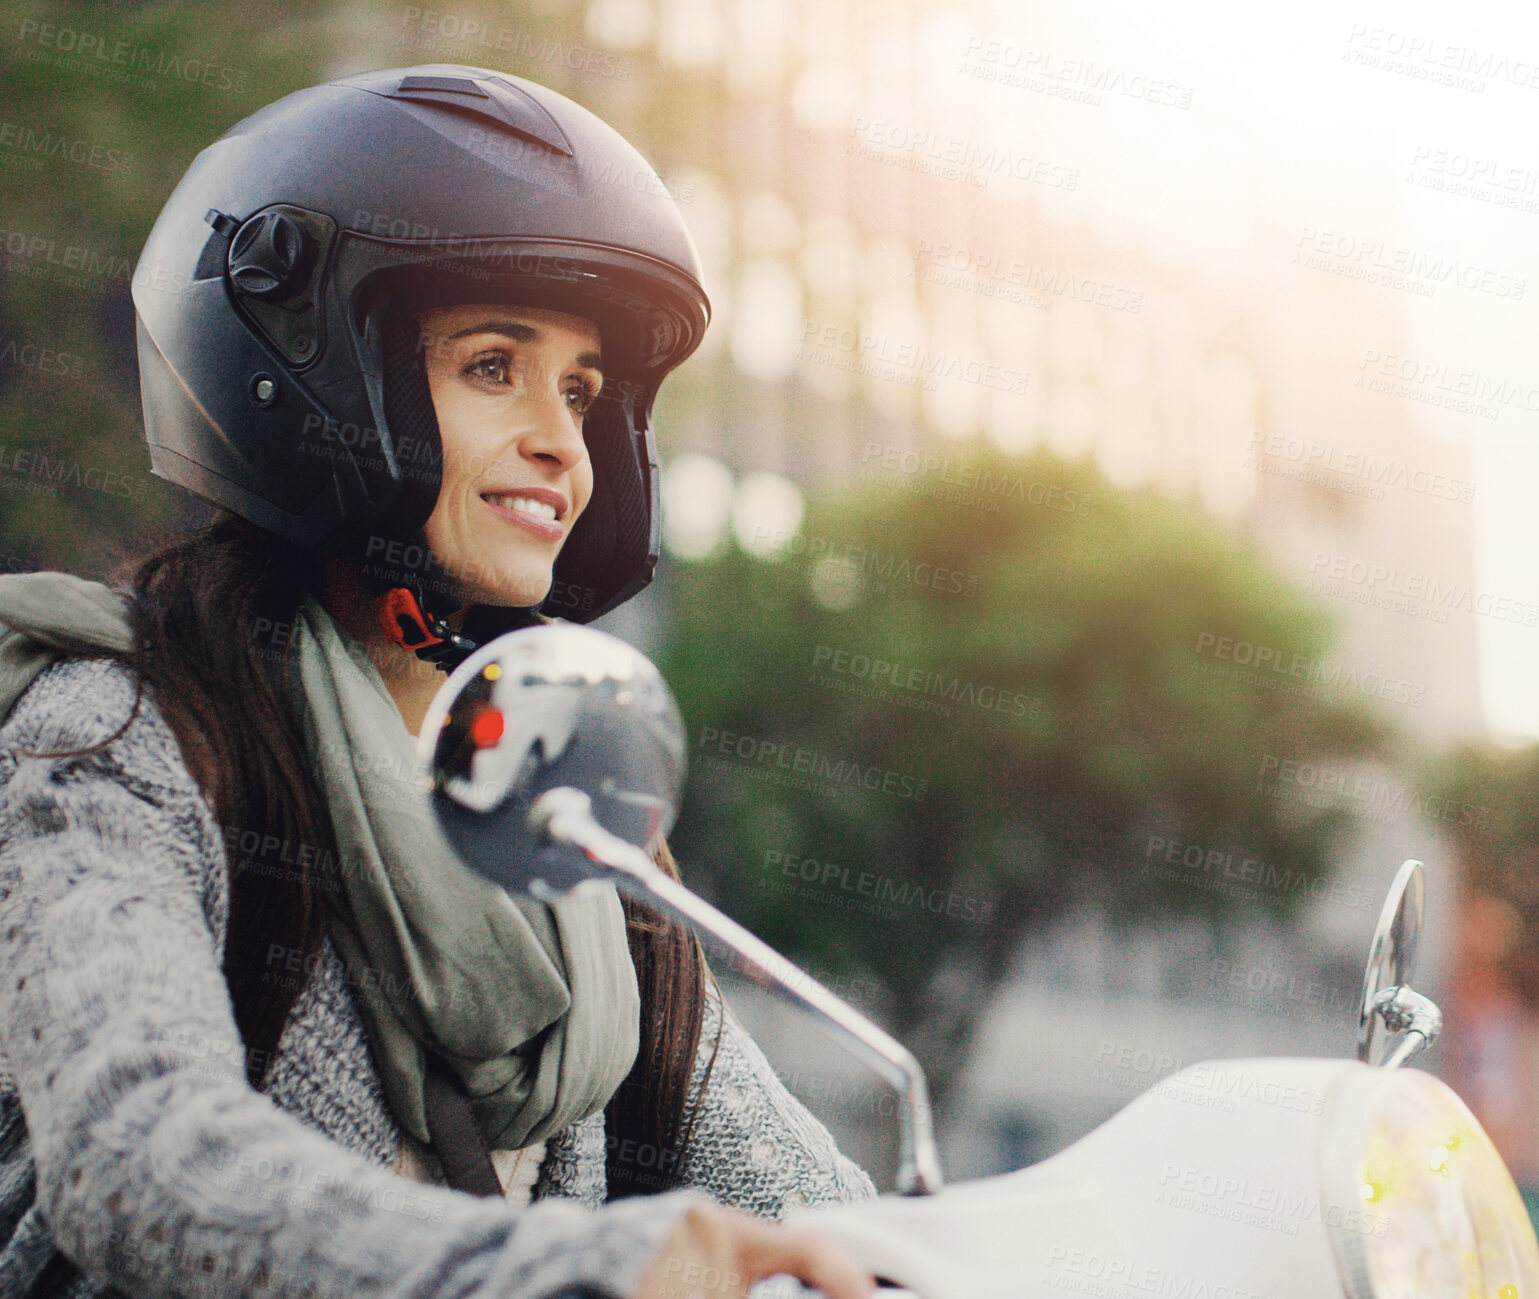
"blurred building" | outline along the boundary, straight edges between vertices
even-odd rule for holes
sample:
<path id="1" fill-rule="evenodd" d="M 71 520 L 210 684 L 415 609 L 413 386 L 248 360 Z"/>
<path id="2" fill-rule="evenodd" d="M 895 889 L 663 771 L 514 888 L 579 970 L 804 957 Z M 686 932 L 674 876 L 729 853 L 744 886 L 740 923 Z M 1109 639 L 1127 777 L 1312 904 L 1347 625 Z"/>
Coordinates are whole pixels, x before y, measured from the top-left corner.
<path id="1" fill-rule="evenodd" d="M 1435 744 L 1483 734 L 1476 680 L 1474 600 L 1471 503 L 1475 489 L 1464 444 L 1425 433 L 1417 396 L 1373 390 L 1385 360 L 1402 356 L 1401 291 L 1366 284 L 1280 213 L 1253 212 L 1245 249 L 1179 265 L 1143 248 L 1112 247 L 1092 229 L 1056 220 L 1055 196 L 1072 191 L 1082 159 L 1035 156 L 968 92 L 968 30 L 913 5 L 702 3 L 691 0 L 596 0 L 587 10 L 591 33 L 635 32 L 634 78 L 585 81 L 584 101 L 646 139 L 701 248 L 716 316 L 705 347 L 664 399 L 664 456 L 696 451 L 718 458 L 737 474 L 771 470 L 810 490 L 893 464 L 937 464 L 928 474 L 965 473 L 968 440 L 1093 457 L 1116 486 L 1154 485 L 1219 517 L 1243 522 L 1275 559 L 1340 615 L 1345 671 L 1326 672 L 1379 702 L 1417 737 Z M 667 79 L 673 117 L 627 123 L 645 77 Z"/>
<path id="2" fill-rule="evenodd" d="M 668 82 L 669 117 L 626 119 L 643 100 L 633 79 L 584 82 L 584 102 L 646 140 L 700 244 L 716 314 L 707 345 L 663 399 L 663 453 L 712 455 L 737 476 L 771 471 L 811 492 L 895 463 L 942 479 L 965 461 L 970 440 L 1093 458 L 1116 486 L 1157 488 L 1241 527 L 1339 618 L 1339 654 L 1305 672 L 1376 704 L 1424 745 L 1482 737 L 1474 618 L 1503 594 L 1479 591 L 1473 564 L 1471 467 L 1464 442 L 1430 432 L 1427 395 L 1394 382 L 1405 290 L 1370 285 L 1311 237 L 1300 214 L 1254 210 L 1241 248 L 1193 261 L 1119 244 L 1061 215 L 1080 160 L 1034 154 L 1029 133 L 1004 129 L 966 83 L 983 79 L 961 20 L 908 5 L 681 0 L 593 0 L 586 13 L 590 33 L 630 32 L 637 76 Z M 1431 870 L 1431 920 L 1419 982 L 1435 995 L 1445 990 L 1455 914 L 1454 865 L 1432 819 L 1404 799 L 1364 808 L 1361 836 L 1340 877 L 1372 905 L 1319 905 L 1295 928 L 1258 922 L 1243 932 L 1147 931 L 1131 942 L 1090 912 L 1025 943 L 1014 977 L 985 1014 L 970 1069 L 942 1132 L 951 1171 L 964 1177 L 1021 1165 L 1060 1149 L 1183 1062 L 1246 1054 L 1351 1054 L 1361 969 L 1381 893 L 1403 857 L 1420 856 Z M 861 1103 L 837 1106 L 829 1121 L 858 1152 L 882 1151 L 887 1117 L 837 1048 L 822 1051 L 765 1005 L 746 997 L 743 1008 L 768 1048 L 791 1041 L 812 1076 Z M 1230 647 L 1223 667 L 1251 671 L 1257 647 Z M 1381 788 L 1405 777 L 1373 772 Z"/>

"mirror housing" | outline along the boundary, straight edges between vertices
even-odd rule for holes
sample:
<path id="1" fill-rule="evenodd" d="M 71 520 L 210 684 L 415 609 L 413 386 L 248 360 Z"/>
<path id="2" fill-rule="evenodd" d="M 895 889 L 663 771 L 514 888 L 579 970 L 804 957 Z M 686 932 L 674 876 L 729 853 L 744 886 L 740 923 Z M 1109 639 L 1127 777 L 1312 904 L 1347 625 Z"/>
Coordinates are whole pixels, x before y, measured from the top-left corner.
<path id="1" fill-rule="evenodd" d="M 1358 1058 L 1368 1064 L 1394 1068 L 1407 1063 L 1435 1040 L 1442 1027 L 1441 1013 L 1433 1002 L 1411 988 L 1425 909 L 1424 864 L 1410 858 L 1401 865 L 1389 889 L 1372 938 L 1365 975 L 1358 1028 Z M 1391 1034 L 1403 1034 L 1396 1042 Z"/>
<path id="2" fill-rule="evenodd" d="M 426 714 L 419 739 L 419 762 L 429 774 L 424 781 L 440 824 L 455 851 L 477 871 L 508 890 L 545 896 L 562 894 L 586 879 L 606 877 L 605 869 L 578 850 L 551 841 L 528 825 L 528 811 L 540 793 L 569 786 L 588 793 L 594 818 L 608 832 L 645 851 L 651 851 L 673 825 L 685 772 L 684 726 L 670 692 L 652 663 L 624 641 L 593 629 L 556 623 L 502 635 L 469 656 L 444 682 Z"/>

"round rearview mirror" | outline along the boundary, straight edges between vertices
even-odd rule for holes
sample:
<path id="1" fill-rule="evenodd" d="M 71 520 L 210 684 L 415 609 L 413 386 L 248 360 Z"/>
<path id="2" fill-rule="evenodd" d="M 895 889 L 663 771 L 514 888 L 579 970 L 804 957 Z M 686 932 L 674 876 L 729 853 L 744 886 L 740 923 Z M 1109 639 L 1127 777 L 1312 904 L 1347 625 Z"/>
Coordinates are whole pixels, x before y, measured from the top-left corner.
<path id="1" fill-rule="evenodd" d="M 1425 899 L 1424 869 L 1421 861 L 1410 859 L 1401 865 L 1390 887 L 1372 938 L 1365 976 L 1358 1031 L 1358 1058 L 1374 1066 L 1382 1063 L 1392 1048 L 1389 1032 L 1380 1015 L 1375 1013 L 1375 1002 L 1380 992 L 1388 988 L 1407 987 L 1414 976 L 1418 942 L 1423 922 Z"/>
<path id="2" fill-rule="evenodd" d="M 512 892 L 559 893 L 603 873 L 581 851 L 548 843 L 528 826 L 528 807 L 537 796 L 553 788 L 572 787 L 588 795 L 594 817 L 607 831 L 648 850 L 673 826 L 686 765 L 684 729 L 675 701 L 654 664 L 625 641 L 590 628 L 562 623 L 517 630 L 497 638 L 468 657 L 443 684 L 428 711 L 419 736 L 418 758 L 438 821 L 454 849 L 475 871 Z"/>

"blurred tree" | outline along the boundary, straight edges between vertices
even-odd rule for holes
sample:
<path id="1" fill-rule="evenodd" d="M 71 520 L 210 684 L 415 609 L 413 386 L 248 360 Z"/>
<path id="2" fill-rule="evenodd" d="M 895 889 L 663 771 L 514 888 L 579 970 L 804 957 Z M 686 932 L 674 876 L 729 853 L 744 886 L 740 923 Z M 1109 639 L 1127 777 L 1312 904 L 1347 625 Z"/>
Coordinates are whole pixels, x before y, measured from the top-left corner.
<path id="1" fill-rule="evenodd" d="M 0 51 L 6 74 L 0 81 L 0 172 L 5 178 L 5 216 L 0 234 L 0 572 L 50 566 L 101 577 L 117 557 L 176 518 L 191 498 L 150 475 L 140 416 L 131 278 L 140 250 L 158 211 L 197 152 L 258 107 L 328 75 L 348 39 L 343 12 L 314 0 L 238 4 L 133 6 L 53 2 L 9 17 Z"/>
<path id="2" fill-rule="evenodd" d="M 1483 935 L 1489 958 L 1501 960 L 1504 976 L 1532 1008 L 1539 1008 L 1539 745 L 1506 751 L 1484 746 L 1466 746 L 1427 761 L 1420 782 L 1441 812 L 1440 823 L 1454 841 L 1462 868 L 1461 883 L 1467 893 L 1495 905 L 1507 932 L 1499 936 L 1493 931 Z"/>
<path id="3" fill-rule="evenodd" d="M 1025 930 L 1071 905 L 1093 900 L 1127 924 L 1156 912 L 1233 909 L 1233 896 L 1162 882 L 1145 869 L 1144 835 L 1238 850 L 1295 874 L 1326 875 L 1347 816 L 1278 799 L 1261 778 L 1265 758 L 1377 757 L 1390 737 L 1360 704 L 1307 689 L 1267 689 L 1266 673 L 1204 671 L 1229 665 L 1197 650 L 1224 637 L 1272 648 L 1285 663 L 1318 661 L 1329 646 L 1329 621 L 1244 538 L 1184 502 L 1112 489 L 1088 463 L 1006 458 L 980 448 L 954 454 L 976 468 L 987 505 L 960 506 L 919 493 L 928 480 L 908 476 L 815 502 L 794 544 L 770 561 L 734 549 L 712 562 L 673 565 L 665 576 L 671 613 L 658 658 L 688 721 L 691 779 L 674 843 L 692 879 L 770 941 L 821 970 L 871 972 L 889 990 L 888 1024 L 920 1052 L 940 1094 L 960 1065 L 977 1015 Z"/>

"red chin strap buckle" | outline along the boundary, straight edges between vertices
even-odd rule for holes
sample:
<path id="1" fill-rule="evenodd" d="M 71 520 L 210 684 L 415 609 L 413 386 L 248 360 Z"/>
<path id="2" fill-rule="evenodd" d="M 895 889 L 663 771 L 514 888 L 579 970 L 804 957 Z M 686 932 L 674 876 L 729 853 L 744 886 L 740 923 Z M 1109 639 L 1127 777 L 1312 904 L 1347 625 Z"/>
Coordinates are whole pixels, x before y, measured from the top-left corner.
<path id="1" fill-rule="evenodd" d="M 396 587 L 377 598 L 376 605 L 379 621 L 388 639 L 405 651 L 413 652 L 443 643 L 444 639 L 431 631 L 416 598 L 408 588 Z"/>

